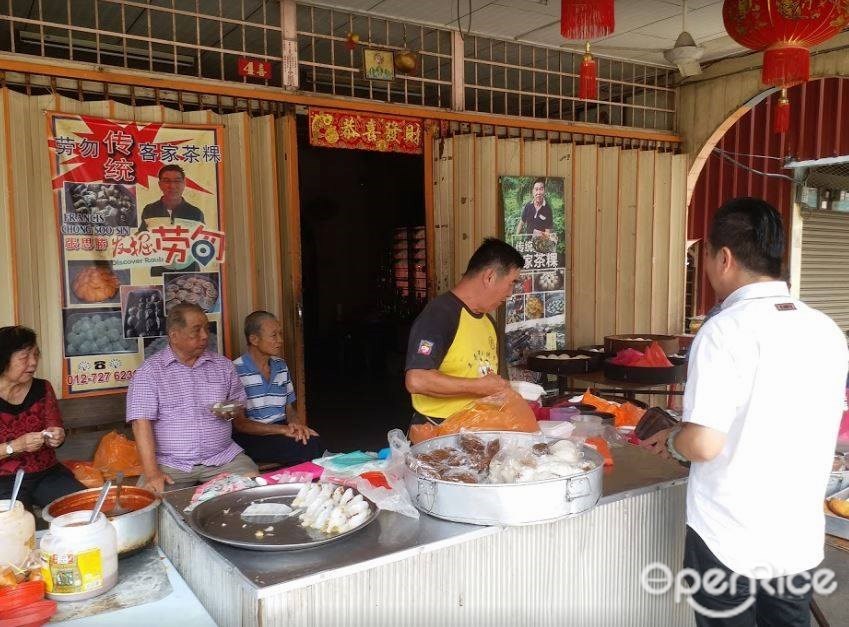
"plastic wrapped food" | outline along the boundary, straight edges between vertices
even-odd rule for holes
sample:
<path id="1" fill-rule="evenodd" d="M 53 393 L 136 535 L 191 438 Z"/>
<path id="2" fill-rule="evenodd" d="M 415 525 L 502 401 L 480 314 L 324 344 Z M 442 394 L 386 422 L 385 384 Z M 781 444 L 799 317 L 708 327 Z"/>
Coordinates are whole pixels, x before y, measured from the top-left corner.
<path id="1" fill-rule="evenodd" d="M 512 390 L 507 390 L 501 393 L 476 400 L 451 416 L 437 427 L 438 435 L 447 435 L 457 433 L 462 430 L 483 431 L 504 431 L 535 432 L 539 430 L 537 422 L 529 405 L 519 394 Z"/>

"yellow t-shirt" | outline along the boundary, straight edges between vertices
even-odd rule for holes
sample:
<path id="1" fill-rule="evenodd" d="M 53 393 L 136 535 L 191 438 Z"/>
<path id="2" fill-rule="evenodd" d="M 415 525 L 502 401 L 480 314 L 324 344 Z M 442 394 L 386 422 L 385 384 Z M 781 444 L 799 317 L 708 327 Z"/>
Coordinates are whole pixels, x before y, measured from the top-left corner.
<path id="1" fill-rule="evenodd" d="M 476 315 L 451 291 L 439 296 L 429 303 L 415 321 L 411 330 L 408 347 L 406 369 L 436 370 L 450 376 L 466 378 L 479 378 L 490 372 L 499 372 L 498 339 L 494 323 L 491 317 L 485 314 Z M 423 415 L 439 418 L 447 418 L 476 398 L 470 397 L 437 398 L 420 394 L 412 394 L 412 403 L 415 410 Z"/>

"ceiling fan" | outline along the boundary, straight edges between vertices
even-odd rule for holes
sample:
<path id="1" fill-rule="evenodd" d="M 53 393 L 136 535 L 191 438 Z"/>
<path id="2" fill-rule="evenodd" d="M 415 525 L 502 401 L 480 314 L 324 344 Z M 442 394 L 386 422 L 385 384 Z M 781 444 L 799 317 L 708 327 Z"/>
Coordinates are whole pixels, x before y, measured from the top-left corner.
<path id="1" fill-rule="evenodd" d="M 691 34 L 686 30 L 687 8 L 687 0 L 684 0 L 682 6 L 682 31 L 678 36 L 673 47 L 668 49 L 654 49 L 606 46 L 601 43 L 593 45 L 593 49 L 604 55 L 604 51 L 617 52 L 627 51 L 636 52 L 647 52 L 662 53 L 667 61 L 677 66 L 680 73 L 684 78 L 701 74 L 700 58 L 706 53 L 704 47 L 697 45 Z"/>

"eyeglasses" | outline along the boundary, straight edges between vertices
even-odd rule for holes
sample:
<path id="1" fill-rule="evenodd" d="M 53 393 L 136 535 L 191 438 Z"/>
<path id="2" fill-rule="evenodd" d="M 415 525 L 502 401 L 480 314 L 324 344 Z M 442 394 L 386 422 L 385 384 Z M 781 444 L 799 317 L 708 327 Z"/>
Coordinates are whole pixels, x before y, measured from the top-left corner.
<path id="1" fill-rule="evenodd" d="M 161 183 L 166 183 L 164 184 L 173 183 L 183 183 L 185 179 L 181 178 L 161 178 L 163 179 L 159 179 Z"/>

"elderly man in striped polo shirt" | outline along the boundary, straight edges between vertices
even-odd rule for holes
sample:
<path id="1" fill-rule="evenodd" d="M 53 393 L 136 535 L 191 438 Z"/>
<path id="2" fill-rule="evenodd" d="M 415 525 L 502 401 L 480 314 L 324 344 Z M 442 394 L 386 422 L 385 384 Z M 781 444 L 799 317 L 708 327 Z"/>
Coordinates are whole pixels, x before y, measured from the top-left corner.
<path id="1" fill-rule="evenodd" d="M 256 310 L 245 318 L 244 332 L 248 346 L 247 351 L 233 362 L 247 394 L 247 415 L 250 420 L 241 422 L 234 431 L 233 438 L 256 463 L 274 463 L 289 466 L 319 457 L 323 451 L 318 434 L 299 419 L 292 405 L 296 398 L 294 389 L 286 362 L 280 356 L 282 345 L 282 330 L 280 322 L 270 312 Z"/>

